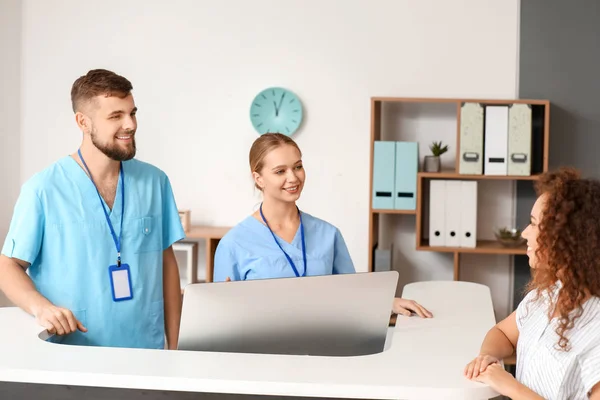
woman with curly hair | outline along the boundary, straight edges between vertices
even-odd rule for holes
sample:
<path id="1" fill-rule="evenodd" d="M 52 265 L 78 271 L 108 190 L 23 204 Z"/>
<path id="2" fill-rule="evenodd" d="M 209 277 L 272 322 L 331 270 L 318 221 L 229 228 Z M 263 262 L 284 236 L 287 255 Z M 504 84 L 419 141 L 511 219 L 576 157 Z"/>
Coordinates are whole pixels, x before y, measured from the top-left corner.
<path id="1" fill-rule="evenodd" d="M 590 179 L 581 179 L 577 171 L 570 168 L 562 168 L 555 172 L 547 173 L 535 184 L 538 197 L 532 209 L 530 225 L 521 234 L 527 241 L 527 253 L 532 271 L 532 279 L 528 286 L 529 292 L 513 313 L 490 330 L 483 341 L 479 355 L 464 368 L 466 377 L 489 385 L 498 392 L 513 399 L 600 399 L 600 182 Z M 501 366 L 500 360 L 513 354 L 516 348 L 516 379 Z"/>

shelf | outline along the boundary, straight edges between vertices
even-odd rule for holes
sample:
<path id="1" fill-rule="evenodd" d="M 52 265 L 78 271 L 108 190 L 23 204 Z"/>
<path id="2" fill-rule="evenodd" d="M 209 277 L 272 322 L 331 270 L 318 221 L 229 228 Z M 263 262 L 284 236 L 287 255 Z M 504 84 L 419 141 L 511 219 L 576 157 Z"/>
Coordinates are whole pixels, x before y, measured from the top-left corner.
<path id="1" fill-rule="evenodd" d="M 470 103 L 493 104 L 501 105 L 508 104 L 527 104 L 547 106 L 550 106 L 549 100 L 527 99 L 469 99 L 447 98 L 420 98 L 388 97 L 373 97 L 370 99 L 374 102 L 387 102 L 410 103 Z"/>
<path id="2" fill-rule="evenodd" d="M 461 254 L 516 255 L 527 255 L 526 246 L 511 248 L 505 247 L 495 240 L 479 240 L 474 248 L 429 246 L 429 241 L 421 239 L 426 233 L 426 226 L 430 193 L 428 184 L 433 180 L 463 181 L 484 182 L 529 182 L 533 184 L 540 181 L 543 172 L 548 171 L 549 161 L 550 123 L 550 101 L 543 99 L 517 99 L 430 98 L 375 96 L 370 98 L 370 154 L 371 158 L 369 192 L 373 193 L 373 176 L 375 143 L 382 140 L 396 140 L 417 142 L 421 145 L 432 142 L 428 132 L 448 132 L 444 139 L 456 152 L 455 160 L 440 172 L 434 173 L 421 171 L 417 173 L 417 187 L 416 192 L 417 210 L 390 210 L 369 208 L 369 249 L 373 249 L 380 240 L 382 221 L 380 215 L 415 215 L 416 250 L 453 254 L 454 264 L 454 279 L 459 280 L 460 274 Z M 478 103 L 484 106 L 493 105 L 531 104 L 532 171 L 532 175 L 508 175 L 460 174 L 460 151 L 462 106 L 466 103 Z M 368 270 L 373 271 L 374 257 L 369 257 Z M 419 156 L 419 167 L 423 156 Z"/>
<path id="3" fill-rule="evenodd" d="M 386 209 L 371 209 L 372 214 L 392 214 L 411 215 L 416 215 L 416 210 L 406 210 Z"/>
<path id="4" fill-rule="evenodd" d="M 423 238 L 421 246 L 417 246 L 417 250 L 424 251 L 459 253 L 486 254 L 497 254 L 520 255 L 526 255 L 526 244 L 518 247 L 512 248 L 502 246 L 499 242 L 492 240 L 478 240 L 475 248 L 457 247 L 449 247 L 437 246 L 435 247 L 429 246 L 429 241 Z"/>
<path id="5" fill-rule="evenodd" d="M 437 172 L 418 172 L 417 176 L 420 179 L 426 178 L 427 179 L 460 179 L 483 180 L 529 180 L 531 181 L 539 179 L 540 175 L 536 174 L 527 176 L 501 175 L 475 175 L 459 174 L 452 170 L 447 171 Z"/>

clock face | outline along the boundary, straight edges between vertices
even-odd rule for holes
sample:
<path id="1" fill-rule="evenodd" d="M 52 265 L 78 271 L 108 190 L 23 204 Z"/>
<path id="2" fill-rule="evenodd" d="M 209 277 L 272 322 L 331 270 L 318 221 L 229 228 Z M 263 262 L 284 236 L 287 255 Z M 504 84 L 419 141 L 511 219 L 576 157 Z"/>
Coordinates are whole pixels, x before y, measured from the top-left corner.
<path id="1" fill-rule="evenodd" d="M 302 105 L 298 97 L 292 92 L 282 88 L 274 87 L 263 90 L 255 97 L 250 108 L 250 116 L 252 124 L 257 132 L 261 135 L 267 133 L 279 133 L 290 136 L 297 130 L 302 121 L 303 114 Z"/>

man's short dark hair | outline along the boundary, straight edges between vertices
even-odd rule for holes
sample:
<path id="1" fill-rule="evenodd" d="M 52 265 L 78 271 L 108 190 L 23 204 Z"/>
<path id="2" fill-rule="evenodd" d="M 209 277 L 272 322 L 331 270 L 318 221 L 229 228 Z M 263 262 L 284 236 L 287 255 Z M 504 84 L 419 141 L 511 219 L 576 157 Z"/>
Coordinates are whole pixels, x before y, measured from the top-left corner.
<path id="1" fill-rule="evenodd" d="M 86 75 L 79 77 L 73 84 L 71 91 L 71 98 L 73 111 L 76 112 L 81 110 L 82 105 L 98 95 L 104 95 L 108 97 L 115 95 L 123 98 L 130 94 L 132 89 L 132 85 L 130 81 L 123 77 L 111 71 L 103 69 L 95 69 L 89 71 Z"/>

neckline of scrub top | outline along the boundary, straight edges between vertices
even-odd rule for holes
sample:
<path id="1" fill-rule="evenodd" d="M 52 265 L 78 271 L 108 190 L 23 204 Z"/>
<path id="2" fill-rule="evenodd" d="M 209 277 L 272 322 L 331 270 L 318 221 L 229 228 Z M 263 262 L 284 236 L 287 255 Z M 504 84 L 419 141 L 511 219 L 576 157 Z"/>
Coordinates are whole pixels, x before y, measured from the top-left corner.
<path id="1" fill-rule="evenodd" d="M 300 231 L 300 225 L 299 225 L 293 238 L 291 243 L 286 241 L 273 231 L 273 233 L 278 239 L 282 243 L 288 246 L 290 246 L 297 250 L 298 250 L 297 244 L 299 239 Z M 271 236 L 269 228 L 263 223 L 254 217 L 254 215 L 250 215 L 248 218 L 254 221 L 258 224 Z M 306 226 L 305 215 L 307 214 L 302 213 L 302 217 L 304 226 L 306 233 Z"/>
<path id="2" fill-rule="evenodd" d="M 73 179 L 86 195 L 88 191 L 94 192 L 94 197 L 97 197 L 95 185 L 85 171 L 71 155 L 68 155 L 63 165 L 67 170 L 69 176 Z M 109 216 L 120 215 L 121 211 L 121 174 L 119 174 L 115 196 L 112 209 L 109 207 L 105 200 L 101 197 L 103 203 L 107 210 Z M 126 166 L 126 162 L 123 162 L 124 176 L 127 174 Z"/>

